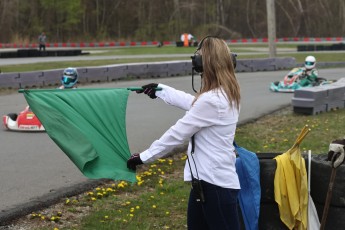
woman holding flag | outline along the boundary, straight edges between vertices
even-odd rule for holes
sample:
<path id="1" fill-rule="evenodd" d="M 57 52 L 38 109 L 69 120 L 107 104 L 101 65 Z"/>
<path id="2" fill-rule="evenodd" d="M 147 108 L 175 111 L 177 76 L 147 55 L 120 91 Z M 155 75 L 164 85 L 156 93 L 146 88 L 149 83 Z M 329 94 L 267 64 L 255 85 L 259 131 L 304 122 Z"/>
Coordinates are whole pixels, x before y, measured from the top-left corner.
<path id="1" fill-rule="evenodd" d="M 224 40 L 211 36 L 207 36 L 200 43 L 192 59 L 193 69 L 201 74 L 202 84 L 200 91 L 194 96 L 165 85 L 153 83 L 143 86 L 143 90 L 137 92 L 146 94 L 153 99 L 159 97 L 169 105 L 173 105 L 186 111 L 185 115 L 180 119 L 146 150 L 141 153 L 133 154 L 127 162 L 127 168 L 135 170 L 137 165 L 150 163 L 159 158 L 163 157 L 177 147 L 189 140 L 188 155 L 184 171 L 184 180 L 192 182 L 192 187 L 189 199 L 187 217 L 188 229 L 215 229 L 219 230 L 226 229 L 239 229 L 239 222 L 237 202 L 237 198 L 240 187 L 239 181 L 235 166 L 236 157 L 233 144 L 240 107 L 240 88 L 235 75 L 233 60 L 230 50 Z M 156 90 L 157 86 L 163 90 Z"/>

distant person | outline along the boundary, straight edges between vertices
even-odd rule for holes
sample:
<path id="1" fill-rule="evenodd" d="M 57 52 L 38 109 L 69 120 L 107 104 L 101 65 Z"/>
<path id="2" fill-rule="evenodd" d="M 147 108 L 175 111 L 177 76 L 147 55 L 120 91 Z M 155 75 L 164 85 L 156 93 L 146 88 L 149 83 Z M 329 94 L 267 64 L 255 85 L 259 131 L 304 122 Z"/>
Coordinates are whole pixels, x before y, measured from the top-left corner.
<path id="1" fill-rule="evenodd" d="M 313 84 L 317 83 L 318 77 L 318 71 L 316 68 L 316 58 L 313 56 L 307 56 L 305 60 L 304 67 L 304 74 L 300 79 L 300 80 L 299 84 L 302 86 L 315 85 Z"/>
<path id="2" fill-rule="evenodd" d="M 42 32 L 38 38 L 39 46 L 39 51 L 41 51 L 43 49 L 44 52 L 46 49 L 46 36 L 44 32 Z"/>
<path id="3" fill-rule="evenodd" d="M 76 85 L 78 81 L 78 73 L 76 68 L 68 67 L 63 71 L 63 75 L 61 79 L 61 83 L 62 85 L 58 88 L 61 89 L 73 89 L 78 87 Z"/>
<path id="4" fill-rule="evenodd" d="M 194 37 L 192 34 L 185 33 L 183 34 L 182 34 L 180 39 L 181 39 L 182 42 L 184 42 L 184 46 L 187 47 L 188 47 L 190 42 L 191 42 Z"/>

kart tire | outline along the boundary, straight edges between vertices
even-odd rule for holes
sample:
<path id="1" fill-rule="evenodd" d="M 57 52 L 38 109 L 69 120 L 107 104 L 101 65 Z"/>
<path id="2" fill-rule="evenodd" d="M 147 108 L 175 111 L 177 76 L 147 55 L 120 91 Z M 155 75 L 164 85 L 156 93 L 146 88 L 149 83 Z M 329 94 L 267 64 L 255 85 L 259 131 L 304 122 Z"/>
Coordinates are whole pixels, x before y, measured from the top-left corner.
<path id="1" fill-rule="evenodd" d="M 317 82 L 320 82 L 318 83 L 325 81 L 327 81 L 327 79 L 323 78 L 317 78 Z"/>
<path id="2" fill-rule="evenodd" d="M 311 163 L 311 195 L 314 201 L 320 204 L 325 204 L 326 199 L 332 170 L 331 163 L 327 160 L 328 154 L 318 154 L 312 156 Z M 332 194 L 332 198 L 330 204 L 336 207 L 345 207 L 345 165 L 344 163 L 337 168 L 336 169 L 336 175 L 335 180 L 333 184 Z"/>
<path id="3" fill-rule="evenodd" d="M 18 116 L 16 113 L 10 113 L 6 115 L 11 119 L 11 120 L 16 121 Z"/>

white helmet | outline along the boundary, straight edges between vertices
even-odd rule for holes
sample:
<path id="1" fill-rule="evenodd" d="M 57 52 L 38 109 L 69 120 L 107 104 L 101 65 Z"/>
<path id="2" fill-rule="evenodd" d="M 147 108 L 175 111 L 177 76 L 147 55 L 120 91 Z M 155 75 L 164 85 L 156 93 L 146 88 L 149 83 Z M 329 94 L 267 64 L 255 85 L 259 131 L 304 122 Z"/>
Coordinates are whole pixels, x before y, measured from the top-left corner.
<path id="1" fill-rule="evenodd" d="M 312 69 L 314 68 L 316 64 L 316 60 L 314 56 L 307 56 L 305 60 L 305 68 L 308 69 Z"/>

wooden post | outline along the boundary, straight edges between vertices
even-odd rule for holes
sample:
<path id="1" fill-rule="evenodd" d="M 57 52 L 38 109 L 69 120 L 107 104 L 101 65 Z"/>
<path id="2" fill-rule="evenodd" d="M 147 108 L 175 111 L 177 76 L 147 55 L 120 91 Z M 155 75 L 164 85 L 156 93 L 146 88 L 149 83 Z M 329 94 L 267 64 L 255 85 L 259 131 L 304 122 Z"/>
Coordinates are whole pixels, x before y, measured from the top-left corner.
<path id="1" fill-rule="evenodd" d="M 269 51 L 269 57 L 271 58 L 276 57 L 276 46 L 275 42 L 276 38 L 276 28 L 275 9 L 275 5 L 274 0 L 266 0 L 267 12 L 267 25 L 268 33 Z"/>

